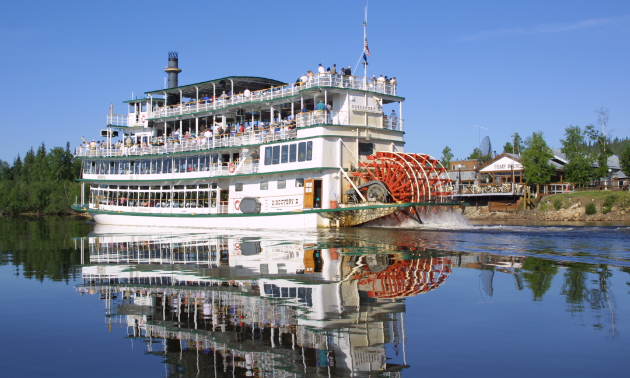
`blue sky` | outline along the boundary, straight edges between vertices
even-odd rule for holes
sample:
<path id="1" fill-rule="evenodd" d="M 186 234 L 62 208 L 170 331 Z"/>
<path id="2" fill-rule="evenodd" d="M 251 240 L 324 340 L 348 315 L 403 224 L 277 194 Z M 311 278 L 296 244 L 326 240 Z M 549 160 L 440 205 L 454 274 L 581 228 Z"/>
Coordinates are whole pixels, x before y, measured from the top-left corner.
<path id="1" fill-rule="evenodd" d="M 168 51 L 179 51 L 180 85 L 232 75 L 261 76 L 289 82 L 321 63 L 326 67 L 355 65 L 362 51 L 364 1 L 237 1 L 225 2 L 203 1 L 25 1 L 4 3 L 0 19 L 0 64 L 3 86 L 0 102 L 3 115 L 0 159 L 9 161 L 44 142 L 49 147 L 79 144 L 81 136 L 96 138 L 112 102 L 116 113 L 127 111 L 121 101 L 130 99 L 132 94 L 163 88 Z M 495 150 L 500 151 L 515 130 L 524 138 L 541 130 L 550 146 L 559 148 L 566 126 L 596 124 L 595 108 L 607 107 L 610 116 L 607 130 L 619 138 L 630 137 L 630 97 L 628 67 L 630 32 L 630 1 L 378 1 L 369 2 L 368 38 L 371 55 L 367 74 L 397 76 L 399 93 L 406 98 L 403 107 L 408 152 L 421 152 L 440 157 L 445 145 L 452 147 L 455 157 L 466 158 L 478 144 L 479 130 L 472 125 L 483 126 L 481 138 L 488 134 Z"/>

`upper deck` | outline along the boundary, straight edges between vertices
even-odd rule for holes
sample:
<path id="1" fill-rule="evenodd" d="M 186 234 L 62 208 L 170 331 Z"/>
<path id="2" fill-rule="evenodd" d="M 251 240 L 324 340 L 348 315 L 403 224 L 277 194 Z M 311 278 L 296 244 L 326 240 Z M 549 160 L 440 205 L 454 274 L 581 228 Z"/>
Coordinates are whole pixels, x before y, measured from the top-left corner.
<path id="1" fill-rule="evenodd" d="M 297 83 L 288 84 L 270 79 L 256 77 L 236 76 L 149 92 L 145 98 L 125 101 L 130 106 L 128 115 L 108 114 L 107 119 L 108 130 L 101 131 L 101 135 L 107 137 L 107 141 L 87 143 L 76 148 L 75 155 L 82 157 L 106 157 L 150 155 L 252 145 L 327 134 L 327 126 L 348 126 L 354 128 L 366 128 L 364 136 L 380 129 L 380 135 L 388 134 L 398 141 L 402 141 L 402 135 L 390 131 L 404 132 L 404 121 L 394 112 L 388 115 L 383 113 L 383 104 L 399 103 L 401 115 L 404 98 L 397 96 L 396 83 L 374 78 L 326 73 L 305 76 Z M 125 136 L 117 142 L 112 141 L 118 134 L 111 129 L 123 130 Z M 302 129 L 322 126 L 319 132 L 301 132 Z"/>

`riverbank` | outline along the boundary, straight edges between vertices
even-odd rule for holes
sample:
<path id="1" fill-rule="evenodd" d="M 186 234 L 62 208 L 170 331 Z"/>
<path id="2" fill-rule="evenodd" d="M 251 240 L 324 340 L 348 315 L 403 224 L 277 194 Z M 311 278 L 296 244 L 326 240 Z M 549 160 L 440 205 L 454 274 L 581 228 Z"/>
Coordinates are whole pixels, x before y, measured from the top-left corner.
<path id="1" fill-rule="evenodd" d="M 599 192 L 581 192 L 557 194 L 540 198 L 534 209 L 521 209 L 515 212 L 489 212 L 487 206 L 470 206 L 466 208 L 463 215 L 466 219 L 475 220 L 506 219 L 540 221 L 582 221 L 586 222 L 597 221 L 630 221 L 630 192 L 609 192 L 601 191 Z"/>

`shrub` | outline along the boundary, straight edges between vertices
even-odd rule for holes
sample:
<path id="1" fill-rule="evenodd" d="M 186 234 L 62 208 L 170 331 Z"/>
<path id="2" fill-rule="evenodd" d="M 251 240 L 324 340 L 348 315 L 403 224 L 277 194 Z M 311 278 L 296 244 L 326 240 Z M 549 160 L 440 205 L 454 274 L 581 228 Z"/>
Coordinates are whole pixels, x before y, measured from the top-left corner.
<path id="1" fill-rule="evenodd" d="M 612 207 L 615 203 L 617 200 L 617 196 L 613 194 L 611 194 L 607 196 L 604 201 L 603 206 L 608 208 L 612 208 Z"/>
<path id="2" fill-rule="evenodd" d="M 596 213 L 597 211 L 597 209 L 594 203 L 588 203 L 586 206 L 585 211 L 587 215 L 591 215 Z"/>
<path id="3" fill-rule="evenodd" d="M 542 201 L 539 208 L 539 211 L 544 212 L 546 211 L 548 206 L 546 201 Z"/>
<path id="4" fill-rule="evenodd" d="M 563 206 L 562 201 L 560 199 L 556 199 L 553 205 L 555 210 L 561 210 Z"/>

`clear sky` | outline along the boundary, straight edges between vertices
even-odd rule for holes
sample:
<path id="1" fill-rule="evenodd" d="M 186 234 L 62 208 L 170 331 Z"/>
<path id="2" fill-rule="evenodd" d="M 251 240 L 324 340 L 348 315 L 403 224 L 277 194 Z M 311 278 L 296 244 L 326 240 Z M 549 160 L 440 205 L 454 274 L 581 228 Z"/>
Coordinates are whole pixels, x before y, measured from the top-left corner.
<path id="1" fill-rule="evenodd" d="M 122 101 L 144 92 L 163 88 L 168 51 L 179 52 L 180 86 L 232 75 L 267 77 L 291 83 L 308 69 L 315 70 L 319 64 L 355 67 L 363 49 L 364 0 L 332 1 L 127 1 L 20 1 L 4 2 L 0 16 L 0 69 L 2 77 L 0 159 L 9 161 L 44 142 L 49 147 L 79 144 L 81 135 L 88 139 L 97 138 L 112 102 L 116 113 L 127 113 Z M 420 1 L 370 0 L 368 13 L 369 75 L 397 76 L 399 94 L 407 98 L 403 105 L 407 152 L 421 152 L 440 157 L 444 146 L 450 146 L 456 158 L 466 158 L 479 143 L 479 130 L 474 125 L 485 127 L 480 136 L 489 135 L 494 150 L 500 152 L 514 130 L 524 138 L 542 130 L 549 146 L 559 148 L 566 126 L 596 124 L 595 108 L 609 108 L 608 131 L 621 138 L 630 136 L 629 79 L 630 1 L 534 0 Z"/>

